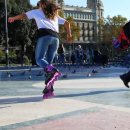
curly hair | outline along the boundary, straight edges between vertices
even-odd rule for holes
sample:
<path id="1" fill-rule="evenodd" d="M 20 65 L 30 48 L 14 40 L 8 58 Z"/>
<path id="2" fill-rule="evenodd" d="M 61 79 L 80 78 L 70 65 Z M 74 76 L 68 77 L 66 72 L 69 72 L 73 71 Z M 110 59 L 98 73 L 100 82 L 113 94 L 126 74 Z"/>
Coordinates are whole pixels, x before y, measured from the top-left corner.
<path id="1" fill-rule="evenodd" d="M 57 14 L 57 10 L 61 8 L 55 4 L 50 2 L 46 0 L 41 0 L 40 2 L 44 4 L 45 6 L 46 7 L 42 8 L 44 13 L 46 17 L 50 19 L 54 19 Z"/>

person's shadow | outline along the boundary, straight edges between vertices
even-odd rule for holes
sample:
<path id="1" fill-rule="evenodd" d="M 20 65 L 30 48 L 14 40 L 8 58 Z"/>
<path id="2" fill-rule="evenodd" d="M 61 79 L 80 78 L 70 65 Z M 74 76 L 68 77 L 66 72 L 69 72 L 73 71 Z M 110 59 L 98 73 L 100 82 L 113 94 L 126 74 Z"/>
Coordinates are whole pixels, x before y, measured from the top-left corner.
<path id="1" fill-rule="evenodd" d="M 116 89 L 112 90 L 104 90 L 94 91 L 83 93 L 70 94 L 58 95 L 54 97 L 60 98 L 71 97 L 84 96 L 95 95 L 104 93 L 108 93 L 121 92 L 129 91 L 130 90 L 122 89 Z"/>
<path id="2" fill-rule="evenodd" d="M 126 92 L 130 90 L 127 89 L 116 89 L 112 90 L 104 90 L 94 91 L 82 93 L 79 92 L 79 93 L 72 94 L 74 93 L 70 94 L 65 94 L 57 95 L 53 98 L 67 98 L 72 97 L 87 96 L 94 95 L 106 93 L 122 92 Z M 4 99 L 0 99 L 0 105 L 7 104 L 11 104 L 22 103 L 35 102 L 44 101 L 42 98 L 42 94 L 41 96 L 27 97 L 13 98 Z M 0 108 L 1 110 L 1 106 Z"/>

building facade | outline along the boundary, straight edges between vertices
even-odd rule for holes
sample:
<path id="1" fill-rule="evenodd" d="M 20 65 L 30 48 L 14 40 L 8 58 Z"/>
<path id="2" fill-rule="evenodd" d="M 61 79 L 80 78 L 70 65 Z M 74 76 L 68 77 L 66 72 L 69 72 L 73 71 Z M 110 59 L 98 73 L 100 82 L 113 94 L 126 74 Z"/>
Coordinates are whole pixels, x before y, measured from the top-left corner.
<path id="1" fill-rule="evenodd" d="M 86 3 L 86 7 L 82 7 L 76 6 L 65 5 L 64 0 L 56 0 L 56 4 L 57 2 L 62 8 L 64 13 L 64 17 L 66 18 L 70 16 L 74 18 L 75 24 L 80 27 L 80 37 L 76 39 L 75 38 L 75 42 L 80 43 L 95 43 L 97 42 L 97 38 L 99 34 L 99 30 L 98 21 L 99 19 L 103 18 L 104 9 L 103 4 L 101 0 L 87 0 Z"/>

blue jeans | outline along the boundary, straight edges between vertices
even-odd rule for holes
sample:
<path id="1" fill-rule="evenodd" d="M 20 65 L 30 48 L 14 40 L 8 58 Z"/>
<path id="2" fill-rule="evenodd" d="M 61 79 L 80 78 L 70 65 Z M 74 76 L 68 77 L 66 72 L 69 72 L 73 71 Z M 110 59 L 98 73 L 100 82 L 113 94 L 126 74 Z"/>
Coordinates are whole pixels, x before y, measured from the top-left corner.
<path id="1" fill-rule="evenodd" d="M 45 36 L 38 38 L 37 45 L 36 44 L 35 56 L 36 62 L 40 67 L 44 68 L 51 64 L 52 64 L 54 58 L 57 52 L 57 50 L 59 46 L 59 38 L 48 35 L 46 36 Z"/>

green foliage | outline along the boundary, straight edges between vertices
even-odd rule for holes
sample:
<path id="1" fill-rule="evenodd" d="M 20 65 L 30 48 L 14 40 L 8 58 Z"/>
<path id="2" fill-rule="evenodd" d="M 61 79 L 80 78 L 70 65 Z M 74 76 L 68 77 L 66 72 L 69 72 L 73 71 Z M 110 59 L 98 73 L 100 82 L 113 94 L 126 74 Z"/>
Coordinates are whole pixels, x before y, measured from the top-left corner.
<path id="1" fill-rule="evenodd" d="M 24 54 L 23 59 L 25 61 L 23 61 L 25 65 L 29 65 L 30 63 L 30 62 L 29 58 L 25 55 Z"/>
<path id="2" fill-rule="evenodd" d="M 0 64 L 4 64 L 5 62 L 5 54 L 1 48 L 0 50 Z"/>
<path id="3" fill-rule="evenodd" d="M 4 54 L 1 48 L 0 50 L 0 60 L 4 55 Z"/>
<path id="4" fill-rule="evenodd" d="M 115 16 L 111 18 L 112 17 L 107 17 L 107 18 L 104 23 L 105 23 L 103 27 L 103 40 L 106 42 L 111 42 L 113 37 L 118 37 L 119 34 L 121 30 L 123 25 L 127 22 L 127 18 L 123 17 L 120 15 L 116 16 Z"/>
<path id="5" fill-rule="evenodd" d="M 117 16 L 112 17 L 108 17 L 105 19 L 100 19 L 98 23 L 98 27 L 99 25 L 101 30 L 102 28 L 102 36 L 103 40 L 101 44 L 100 42 L 101 45 L 99 45 L 100 49 L 101 50 L 102 50 L 108 53 L 109 57 L 114 57 L 118 55 L 122 55 L 120 54 L 122 53 L 117 50 L 113 48 L 112 41 L 113 37 L 116 37 L 116 39 L 119 35 L 121 31 L 123 24 L 124 26 L 127 21 L 127 18 L 123 17 L 120 15 Z"/>
<path id="6" fill-rule="evenodd" d="M 15 50 L 11 50 L 10 52 L 9 50 L 9 56 L 15 58 L 16 58 L 17 54 L 16 56 Z"/>
<path id="7" fill-rule="evenodd" d="M 10 42 L 9 42 L 11 46 L 15 46 L 22 45 L 31 44 L 30 36 L 31 30 L 30 32 L 31 28 L 31 22 L 26 20 L 24 21 L 17 21 L 13 23 L 9 24 L 9 32 Z M 31 6 L 29 5 L 28 0 L 24 1 L 22 5 L 25 5 L 23 6 L 19 6 L 19 0 L 12 0 L 14 1 L 9 1 L 10 10 L 9 15 L 10 16 L 18 15 L 19 14 L 25 12 L 30 9 Z M 12 42 L 13 40 L 13 44 Z"/>
<path id="8" fill-rule="evenodd" d="M 9 30 L 9 46 L 19 46 L 20 49 L 21 47 L 21 56 L 23 60 L 25 58 L 23 57 L 26 52 L 26 46 L 30 46 L 30 45 L 34 46 L 35 42 L 35 40 L 36 36 L 35 38 L 37 28 L 35 23 L 32 19 L 32 21 L 26 20 L 22 21 L 15 21 L 14 23 L 10 23 L 8 24 Z M 11 16 L 15 16 L 19 14 L 24 13 L 29 10 L 33 8 L 30 4 L 29 6 L 29 1 L 27 0 L 23 0 L 25 1 L 21 2 L 21 4 L 19 0 L 10 0 L 8 4 L 8 13 L 9 17 Z M 22 60 L 21 60 L 21 62 L 25 62 Z M 25 59 L 27 59 L 26 57 Z M 20 63 L 22 64 L 24 63 Z"/>

